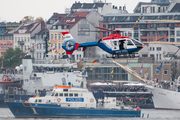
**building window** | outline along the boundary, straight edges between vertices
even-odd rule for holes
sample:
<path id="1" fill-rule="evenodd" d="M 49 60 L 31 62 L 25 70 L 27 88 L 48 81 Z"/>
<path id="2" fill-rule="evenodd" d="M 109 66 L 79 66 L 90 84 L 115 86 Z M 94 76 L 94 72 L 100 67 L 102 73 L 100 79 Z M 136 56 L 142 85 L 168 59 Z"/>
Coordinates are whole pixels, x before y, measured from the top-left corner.
<path id="1" fill-rule="evenodd" d="M 106 37 L 106 32 L 103 32 L 103 37 Z"/>
<path id="2" fill-rule="evenodd" d="M 39 44 L 39 49 L 41 49 L 41 44 Z"/>
<path id="3" fill-rule="evenodd" d="M 156 47 L 157 51 L 161 51 L 161 47 L 157 47 L 157 49 Z"/>
<path id="4" fill-rule="evenodd" d="M 160 34 L 160 36 L 164 36 L 164 31 L 161 31 Z"/>
<path id="5" fill-rule="evenodd" d="M 180 31 L 177 31 L 177 36 L 180 36 Z"/>
<path id="6" fill-rule="evenodd" d="M 148 57 L 148 54 L 142 54 L 142 57 Z"/>
<path id="7" fill-rule="evenodd" d="M 24 41 L 26 42 L 26 37 L 24 37 Z"/>
<path id="8" fill-rule="evenodd" d="M 155 7 L 153 7 L 153 13 L 155 13 Z"/>
<path id="9" fill-rule="evenodd" d="M 28 43 L 30 39 L 28 36 Z"/>
<path id="10" fill-rule="evenodd" d="M 57 34 L 55 34 L 55 39 L 57 39 Z"/>
<path id="11" fill-rule="evenodd" d="M 164 69 L 164 75 L 168 75 L 168 70 L 166 69 Z"/>
<path id="12" fill-rule="evenodd" d="M 6 49 L 6 44 L 4 44 L 4 49 Z"/>
<path id="13" fill-rule="evenodd" d="M 40 54 L 40 59 L 41 57 L 41 52 Z"/>
<path id="14" fill-rule="evenodd" d="M 38 48 L 39 45 L 37 45 L 37 49 L 39 49 L 39 46 Z"/>
<path id="15" fill-rule="evenodd" d="M 103 28 L 106 28 L 106 24 L 103 24 Z"/>
<path id="16" fill-rule="evenodd" d="M 153 37 L 151 36 L 153 36 L 153 32 L 151 31 L 149 32 L 149 36 Z"/>
<path id="17" fill-rule="evenodd" d="M 17 37 L 15 37 L 15 42 L 17 42 Z"/>
<path id="18" fill-rule="evenodd" d="M 150 52 L 152 50 L 150 46 Z"/>
<path id="19" fill-rule="evenodd" d="M 147 31 L 142 31 L 141 33 L 142 35 L 140 36 L 147 36 Z"/>
<path id="20" fill-rule="evenodd" d="M 159 41 L 164 42 L 164 38 L 163 38 Z"/>
<path id="21" fill-rule="evenodd" d="M 161 54 L 159 54 L 159 58 L 161 61 Z"/>
<path id="22" fill-rule="evenodd" d="M 168 31 L 166 31 L 166 36 L 168 36 Z"/>
<path id="23" fill-rule="evenodd" d="M 55 42 L 55 47 L 57 50 L 57 44 Z"/>
<path id="24" fill-rule="evenodd" d="M 154 39 L 149 39 L 149 42 L 152 42 L 153 40 Z"/>
<path id="25" fill-rule="evenodd" d="M 59 42 L 58 45 L 58 49 L 62 48 L 61 47 Z"/>
<path id="26" fill-rule="evenodd" d="M 12 47 L 12 44 L 10 44 L 10 47 Z"/>
<path id="27" fill-rule="evenodd" d="M 77 55 L 77 61 L 78 59 L 78 53 Z"/>
<path id="28" fill-rule="evenodd" d="M 21 37 L 21 41 L 23 41 L 23 37 Z"/>
<path id="29" fill-rule="evenodd" d="M 51 50 L 53 47 L 53 43 L 51 43 Z"/>
<path id="30" fill-rule="evenodd" d="M 147 39 L 141 39 L 141 42 L 147 42 Z"/>
<path id="31" fill-rule="evenodd" d="M 18 37 L 18 41 L 20 41 L 20 37 Z"/>
<path id="32" fill-rule="evenodd" d="M 156 60 L 158 60 L 158 54 L 156 54 Z"/>
<path id="33" fill-rule="evenodd" d="M 37 54 L 37 59 L 38 57 L 38 52 Z"/>
<path id="34" fill-rule="evenodd" d="M 154 48 L 153 46 L 153 50 L 154 52 Z"/>
<path id="35" fill-rule="evenodd" d="M 58 39 L 62 38 L 61 37 L 59 33 L 58 35 Z"/>
<path id="36" fill-rule="evenodd" d="M 177 38 L 177 42 L 180 42 L 180 38 Z"/>
<path id="37" fill-rule="evenodd" d="M 9 48 L 9 44 L 7 44 L 7 48 Z"/>
<path id="38" fill-rule="evenodd" d="M 3 44 L 1 44 L 1 49 L 3 49 Z"/>
<path id="39" fill-rule="evenodd" d="M 26 51 L 26 46 L 24 48 Z"/>
<path id="40" fill-rule="evenodd" d="M 159 75 L 160 73 L 160 71 L 156 69 L 156 75 Z"/>
<path id="41" fill-rule="evenodd" d="M 53 34 L 51 34 L 51 39 L 53 39 Z"/>

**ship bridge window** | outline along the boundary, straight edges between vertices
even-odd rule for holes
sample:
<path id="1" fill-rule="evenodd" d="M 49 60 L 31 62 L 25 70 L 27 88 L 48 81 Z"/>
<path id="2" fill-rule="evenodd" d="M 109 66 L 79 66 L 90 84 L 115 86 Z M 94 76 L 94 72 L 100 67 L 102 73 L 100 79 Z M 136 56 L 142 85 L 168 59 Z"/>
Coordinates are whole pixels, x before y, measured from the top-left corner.
<path id="1" fill-rule="evenodd" d="M 40 100 L 39 98 L 39 102 L 42 102 L 41 98 Z"/>
<path id="2" fill-rule="evenodd" d="M 54 93 L 52 93 L 51 96 L 54 96 Z"/>
<path id="3" fill-rule="evenodd" d="M 68 97 L 68 93 L 64 93 L 64 96 L 67 97 Z"/>
<path id="4" fill-rule="evenodd" d="M 59 96 L 63 96 L 63 93 L 59 93 Z"/>
<path id="5" fill-rule="evenodd" d="M 56 93 L 55 96 L 58 96 L 58 93 Z"/>
<path id="6" fill-rule="evenodd" d="M 37 102 L 37 99 L 34 101 Z"/>
<path id="7" fill-rule="evenodd" d="M 68 89 L 64 89 L 62 90 L 68 92 Z"/>
<path id="8" fill-rule="evenodd" d="M 69 96 L 72 97 L 73 95 L 73 93 L 69 93 Z"/>
<path id="9" fill-rule="evenodd" d="M 78 97 L 78 94 L 76 93 L 73 94 L 75 95 L 73 96 Z"/>

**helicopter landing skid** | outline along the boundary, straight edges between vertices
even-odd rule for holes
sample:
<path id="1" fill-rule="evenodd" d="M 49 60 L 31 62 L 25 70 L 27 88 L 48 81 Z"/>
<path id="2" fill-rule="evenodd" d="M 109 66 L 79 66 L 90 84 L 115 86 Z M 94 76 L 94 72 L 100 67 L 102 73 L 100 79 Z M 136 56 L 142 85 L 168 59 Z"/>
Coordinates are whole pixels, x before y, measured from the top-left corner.
<path id="1" fill-rule="evenodd" d="M 112 55 L 111 57 L 107 56 L 107 58 L 111 58 L 115 59 L 122 58 L 135 58 L 140 56 L 133 54 L 129 54 L 127 55 Z"/>

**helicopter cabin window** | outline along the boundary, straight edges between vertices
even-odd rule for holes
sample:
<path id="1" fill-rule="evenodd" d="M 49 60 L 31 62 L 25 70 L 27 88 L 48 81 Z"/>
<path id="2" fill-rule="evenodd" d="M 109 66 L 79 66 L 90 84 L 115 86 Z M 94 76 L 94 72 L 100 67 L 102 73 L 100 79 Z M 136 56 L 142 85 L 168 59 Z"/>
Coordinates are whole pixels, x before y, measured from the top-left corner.
<path id="1" fill-rule="evenodd" d="M 68 97 L 68 93 L 64 93 L 64 96 L 67 97 Z"/>
<path id="2" fill-rule="evenodd" d="M 116 46 L 117 45 L 117 41 L 113 41 L 114 45 Z"/>
<path id="3" fill-rule="evenodd" d="M 76 93 L 74 93 L 74 97 L 78 97 L 78 94 Z"/>
<path id="4" fill-rule="evenodd" d="M 127 45 L 134 45 L 130 40 L 126 40 L 128 41 Z"/>
<path id="5" fill-rule="evenodd" d="M 55 96 L 58 96 L 58 93 L 56 93 Z"/>
<path id="6" fill-rule="evenodd" d="M 63 93 L 59 93 L 59 96 L 63 96 Z"/>
<path id="7" fill-rule="evenodd" d="M 69 97 L 73 97 L 73 93 L 69 93 Z"/>

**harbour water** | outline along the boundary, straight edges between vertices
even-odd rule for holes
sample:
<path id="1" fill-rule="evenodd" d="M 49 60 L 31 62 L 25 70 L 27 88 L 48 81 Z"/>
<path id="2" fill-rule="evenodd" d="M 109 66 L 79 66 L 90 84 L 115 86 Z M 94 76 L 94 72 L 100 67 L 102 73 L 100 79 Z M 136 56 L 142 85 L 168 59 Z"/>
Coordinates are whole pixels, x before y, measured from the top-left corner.
<path id="1" fill-rule="evenodd" d="M 180 120 L 180 111 L 172 110 L 163 110 L 147 109 L 142 109 L 142 114 L 144 114 L 144 117 L 138 118 L 83 118 L 80 120 L 88 120 L 86 119 L 93 120 L 145 120 L 143 119 L 152 120 Z M 11 112 L 8 108 L 0 108 L 0 120 L 14 120 L 12 119 L 19 120 L 41 120 L 45 118 L 41 118 L 35 119 L 36 118 L 31 118 L 25 119 L 27 118 L 22 119 L 24 118 L 18 119 L 20 118 L 15 118 Z M 69 120 L 69 118 L 46 118 L 45 120 Z M 79 120 L 79 118 L 70 118 L 73 120 Z M 149 113 L 149 118 L 148 116 Z"/>

